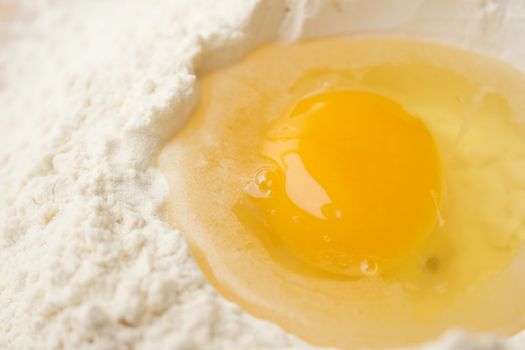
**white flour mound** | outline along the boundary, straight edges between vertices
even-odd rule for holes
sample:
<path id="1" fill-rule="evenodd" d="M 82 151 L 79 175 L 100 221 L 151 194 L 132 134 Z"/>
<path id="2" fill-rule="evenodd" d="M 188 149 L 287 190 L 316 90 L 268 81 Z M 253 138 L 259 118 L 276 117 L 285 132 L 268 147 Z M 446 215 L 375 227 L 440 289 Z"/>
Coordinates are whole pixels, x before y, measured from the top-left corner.
<path id="1" fill-rule="evenodd" d="M 35 11 L 35 0 L 29 0 L 26 7 L 37 16 L 35 23 L 24 29 L 23 37 L 2 50 L 0 64 L 4 88 L 0 96 L 0 349 L 239 349 L 288 347 L 298 343 L 278 328 L 253 318 L 218 296 L 207 283 L 193 262 L 181 234 L 167 226 L 158 216 L 167 187 L 160 175 L 149 167 L 159 142 L 182 122 L 192 99 L 195 83 L 194 68 L 216 47 L 245 39 L 243 29 L 254 4 L 244 1 L 155 1 L 53 1 L 38 3 L 46 12 Z"/>
<path id="2" fill-rule="evenodd" d="M 339 12 L 352 14 L 354 4 L 363 13 L 384 14 L 376 23 L 389 23 L 382 29 L 397 28 L 403 33 L 402 19 L 415 13 L 435 13 L 443 1 L 393 0 L 381 1 L 406 9 L 405 13 L 394 15 L 391 10 L 373 11 L 372 4 L 379 1 L 191 0 L 124 1 L 10 0 L 18 7 L 30 13 L 32 20 L 22 25 L 16 39 L 3 46 L 0 59 L 0 349 L 305 349 L 309 347 L 272 324 L 254 318 L 216 294 L 198 270 L 181 235 L 161 220 L 160 209 L 168 190 L 164 178 L 150 166 L 160 143 L 178 129 L 197 100 L 196 71 L 207 70 L 235 59 L 263 41 L 357 30 L 350 20 L 334 20 Z M 460 333 L 450 333 L 428 349 L 523 349 L 524 340 L 503 341 L 491 337 L 475 341 Z M 461 28 L 471 5 L 496 15 L 484 25 L 499 28 L 506 14 L 496 1 L 469 1 L 458 14 L 456 27 Z M 476 40 L 476 32 L 470 25 L 472 40 L 458 35 L 450 41 L 480 49 L 485 47 Z M 517 62 L 525 57 L 525 48 L 509 53 L 508 60 Z M 523 40 L 516 34 L 506 41 Z M 413 24 L 423 29 L 427 22 Z M 507 1 L 512 7 L 520 1 Z M 497 36 L 493 42 L 503 45 Z"/>

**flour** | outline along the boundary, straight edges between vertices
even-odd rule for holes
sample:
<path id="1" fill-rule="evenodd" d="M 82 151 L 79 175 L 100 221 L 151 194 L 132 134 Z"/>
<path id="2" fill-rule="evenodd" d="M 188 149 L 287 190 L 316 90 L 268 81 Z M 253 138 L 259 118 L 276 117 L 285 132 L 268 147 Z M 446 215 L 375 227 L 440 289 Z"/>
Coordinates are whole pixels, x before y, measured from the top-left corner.
<path id="1" fill-rule="evenodd" d="M 126 1 L 12 0 L 14 6 L 31 18 L 15 29 L 17 39 L 9 41 L 0 52 L 0 308 L 0 349 L 307 349 L 307 345 L 275 326 L 252 317 L 215 293 L 205 280 L 192 259 L 181 233 L 168 227 L 159 214 L 168 189 L 163 177 L 151 166 L 155 153 L 162 142 L 179 128 L 198 99 L 197 74 L 233 61 L 262 42 L 345 32 L 360 32 L 412 34 L 497 54 L 508 61 L 524 65 L 525 51 L 522 41 L 524 5 L 518 1 L 508 1 L 505 9 L 496 1 L 466 1 L 459 11 L 452 12 L 452 24 L 437 32 L 434 13 L 447 13 L 446 2 L 414 0 L 379 1 L 191 0 Z M 475 342 L 463 334 L 454 332 L 425 349 L 478 349 L 523 348 L 523 340 L 504 341 L 489 337 Z M 387 3 L 398 11 L 376 11 Z"/>
<path id="2" fill-rule="evenodd" d="M 26 5 L 36 18 L 20 39 L 12 42 L 1 54 L 5 87 L 1 94 L 0 216 L 0 349 L 124 349 L 181 348 L 270 348 L 299 344 L 276 327 L 250 317 L 218 296 L 207 284 L 193 262 L 181 235 L 160 220 L 159 210 L 167 190 L 163 179 L 149 167 L 153 153 L 165 136 L 176 130 L 194 101 L 195 67 L 218 47 L 241 39 L 254 3 L 245 2 L 188 1 L 184 2 L 158 1 L 154 7 L 142 1 L 128 2 L 56 1 L 38 4 L 45 12 L 33 8 L 35 1 L 27 1 Z"/>

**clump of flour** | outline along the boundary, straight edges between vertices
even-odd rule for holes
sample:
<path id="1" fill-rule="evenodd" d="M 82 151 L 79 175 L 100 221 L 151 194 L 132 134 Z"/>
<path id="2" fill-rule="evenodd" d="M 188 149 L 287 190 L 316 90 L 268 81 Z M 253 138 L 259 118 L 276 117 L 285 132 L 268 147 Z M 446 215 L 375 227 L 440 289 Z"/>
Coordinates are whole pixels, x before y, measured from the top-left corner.
<path id="1" fill-rule="evenodd" d="M 180 233 L 166 225 L 160 216 L 160 209 L 168 190 L 164 179 L 151 166 L 155 153 L 161 143 L 181 126 L 198 97 L 196 71 L 211 69 L 237 58 L 261 42 L 273 39 L 280 24 L 287 28 L 288 37 L 299 37 L 303 21 L 308 35 L 308 13 L 320 7 L 317 1 L 197 0 L 122 1 L 10 0 L 28 20 L 21 24 L 16 39 L 6 42 L 0 53 L 0 349 L 307 349 L 306 345 L 277 327 L 254 318 L 217 295 L 207 283 L 196 266 Z M 427 349 L 500 349 L 501 341 L 492 339 L 476 344 L 455 333 Z M 341 1 L 326 1 L 337 11 L 342 8 Z M 417 5 L 429 2 L 407 0 L 417 13 Z"/>

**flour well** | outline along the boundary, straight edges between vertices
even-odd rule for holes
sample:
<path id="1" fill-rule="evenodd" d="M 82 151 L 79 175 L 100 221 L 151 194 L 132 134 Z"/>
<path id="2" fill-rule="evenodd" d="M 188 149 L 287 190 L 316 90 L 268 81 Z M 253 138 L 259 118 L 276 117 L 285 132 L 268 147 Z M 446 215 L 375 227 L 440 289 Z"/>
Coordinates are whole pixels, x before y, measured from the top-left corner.
<path id="1" fill-rule="evenodd" d="M 451 2 L 414 0 L 378 1 L 246 1 L 242 0 L 144 1 L 123 1 L 11 0 L 26 18 L 0 52 L 0 299 L 0 349 L 305 349 L 309 346 L 266 321 L 257 320 L 215 293 L 196 267 L 180 233 L 167 225 L 159 215 L 167 190 L 166 182 L 151 165 L 159 145 L 179 128 L 198 99 L 197 74 L 233 61 L 262 42 L 345 32 L 415 35 L 492 53 L 524 67 L 525 47 L 521 42 L 525 28 L 525 5 L 519 1 L 466 1 L 456 9 Z M 517 338 L 510 341 L 488 338 L 475 341 L 455 331 L 427 349 L 523 349 L 524 341 Z"/>

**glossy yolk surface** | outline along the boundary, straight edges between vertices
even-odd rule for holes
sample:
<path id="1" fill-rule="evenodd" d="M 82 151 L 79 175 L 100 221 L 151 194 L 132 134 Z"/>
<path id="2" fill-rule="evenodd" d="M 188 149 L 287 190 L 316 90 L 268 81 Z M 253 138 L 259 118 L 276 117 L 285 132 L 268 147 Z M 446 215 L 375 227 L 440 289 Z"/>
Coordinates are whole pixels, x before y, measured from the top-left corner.
<path id="1" fill-rule="evenodd" d="M 273 125 L 263 141 L 262 153 L 273 165 L 258 171 L 247 191 L 256 200 L 268 230 L 277 235 L 290 250 L 306 263 L 329 272 L 354 276 L 377 273 L 407 254 L 428 235 L 436 223 L 441 190 L 439 160 L 435 144 L 428 130 L 420 120 L 410 115 L 394 102 L 376 94 L 351 91 L 335 91 L 316 94 L 300 100 L 290 112 Z"/>

